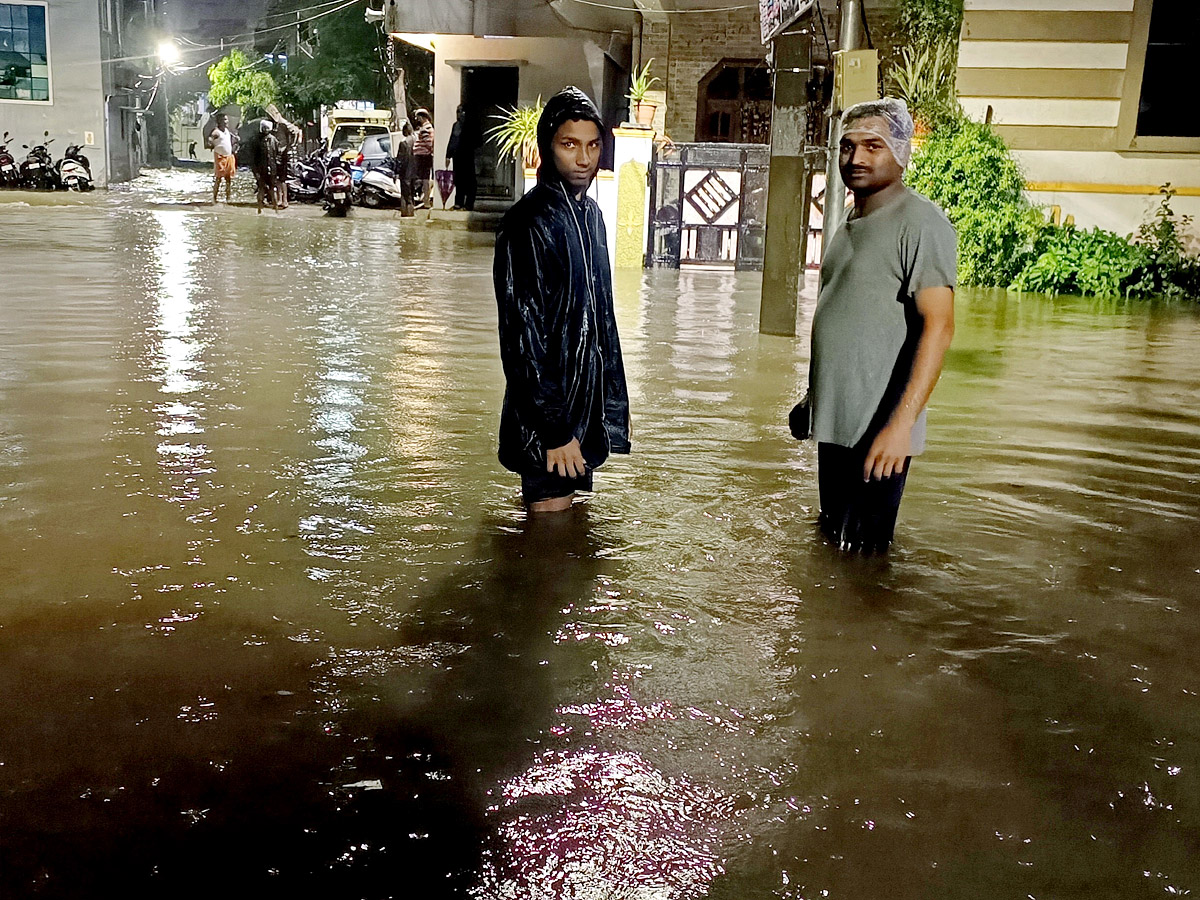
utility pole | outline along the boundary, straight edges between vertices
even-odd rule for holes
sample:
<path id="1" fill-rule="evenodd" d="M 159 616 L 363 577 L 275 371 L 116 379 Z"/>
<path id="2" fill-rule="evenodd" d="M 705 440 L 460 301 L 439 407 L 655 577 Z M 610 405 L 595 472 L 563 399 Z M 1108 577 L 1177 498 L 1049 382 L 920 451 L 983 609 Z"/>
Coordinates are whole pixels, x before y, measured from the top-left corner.
<path id="1" fill-rule="evenodd" d="M 760 333 L 795 336 L 798 298 L 804 276 L 811 187 L 811 178 L 805 152 L 807 129 L 808 84 L 811 76 L 812 43 L 808 33 L 781 34 L 774 39 L 774 92 L 771 126 L 771 155 L 767 204 L 763 278 L 760 305 Z"/>
<path id="2" fill-rule="evenodd" d="M 822 249 L 827 248 L 834 233 L 845 221 L 845 197 L 846 189 L 840 175 L 839 164 L 839 150 L 841 135 L 841 102 L 842 92 L 836 89 L 831 103 L 830 128 L 822 236 Z M 858 50 L 860 46 L 859 38 L 861 30 L 862 0 L 843 0 L 840 4 L 840 21 L 838 47 L 839 52 Z"/>

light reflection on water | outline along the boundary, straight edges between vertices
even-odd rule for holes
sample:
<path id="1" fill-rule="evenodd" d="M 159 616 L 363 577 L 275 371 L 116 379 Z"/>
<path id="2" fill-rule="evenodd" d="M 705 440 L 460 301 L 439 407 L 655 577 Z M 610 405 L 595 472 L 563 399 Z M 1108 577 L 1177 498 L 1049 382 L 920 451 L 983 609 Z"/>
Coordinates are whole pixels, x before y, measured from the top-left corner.
<path id="1" fill-rule="evenodd" d="M 843 559 L 816 536 L 814 450 L 788 440 L 783 422 L 806 368 L 806 343 L 756 335 L 757 276 L 712 272 L 618 273 L 615 286 L 633 405 L 635 456 L 606 465 L 591 504 L 554 523 L 525 523 L 514 481 L 493 458 L 500 391 L 488 240 L 366 216 L 340 221 L 232 210 L 144 209 L 126 195 L 65 208 L 0 207 L 5 293 L 0 312 L 0 702 L 0 884 L 5 895 L 90 896 L 116 884 L 135 894 L 198 894 L 235 880 L 263 893 L 554 898 L 1129 896 L 1197 893 L 1200 549 L 1194 539 L 1200 480 L 1200 316 L 1193 307 L 963 293 L 956 341 L 931 414 L 931 450 L 916 462 L 894 552 L 885 560 Z"/>

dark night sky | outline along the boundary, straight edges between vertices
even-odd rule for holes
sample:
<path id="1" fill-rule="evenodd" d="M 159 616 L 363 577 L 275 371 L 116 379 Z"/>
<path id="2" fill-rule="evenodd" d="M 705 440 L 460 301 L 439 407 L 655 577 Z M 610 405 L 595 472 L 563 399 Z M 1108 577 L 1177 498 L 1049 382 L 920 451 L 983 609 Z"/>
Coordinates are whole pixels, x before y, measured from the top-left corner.
<path id="1" fill-rule="evenodd" d="M 167 18 L 174 33 L 200 43 L 218 43 L 221 38 L 252 31 L 257 21 L 266 9 L 267 0 L 168 0 L 166 7 Z"/>

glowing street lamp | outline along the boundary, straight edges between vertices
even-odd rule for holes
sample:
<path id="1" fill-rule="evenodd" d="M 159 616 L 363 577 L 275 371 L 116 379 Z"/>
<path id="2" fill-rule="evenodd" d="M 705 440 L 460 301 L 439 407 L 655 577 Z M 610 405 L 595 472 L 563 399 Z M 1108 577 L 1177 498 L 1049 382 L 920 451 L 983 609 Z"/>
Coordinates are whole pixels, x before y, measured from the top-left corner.
<path id="1" fill-rule="evenodd" d="M 173 41 L 167 40 L 159 43 L 157 50 L 158 57 L 164 66 L 171 66 L 177 64 L 180 60 L 180 51 L 178 45 Z"/>

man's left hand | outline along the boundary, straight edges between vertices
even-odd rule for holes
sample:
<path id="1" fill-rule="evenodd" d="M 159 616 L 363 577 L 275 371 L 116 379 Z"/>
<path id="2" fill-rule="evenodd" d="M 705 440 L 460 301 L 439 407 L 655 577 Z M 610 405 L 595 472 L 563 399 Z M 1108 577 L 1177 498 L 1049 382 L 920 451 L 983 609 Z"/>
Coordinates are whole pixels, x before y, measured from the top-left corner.
<path id="1" fill-rule="evenodd" d="M 865 459 L 863 477 L 864 481 L 881 480 L 904 472 L 906 461 L 911 455 L 911 435 L 912 427 L 901 423 L 889 422 L 880 432 L 872 443 Z"/>

